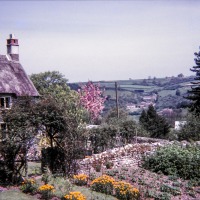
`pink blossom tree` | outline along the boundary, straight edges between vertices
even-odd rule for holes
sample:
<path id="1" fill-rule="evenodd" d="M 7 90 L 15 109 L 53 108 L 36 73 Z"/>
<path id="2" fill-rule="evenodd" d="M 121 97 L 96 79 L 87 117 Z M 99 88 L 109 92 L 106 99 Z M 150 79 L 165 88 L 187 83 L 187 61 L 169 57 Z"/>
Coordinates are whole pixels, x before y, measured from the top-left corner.
<path id="1" fill-rule="evenodd" d="M 89 113 L 91 121 L 93 122 L 99 118 L 100 114 L 104 107 L 104 103 L 106 99 L 107 98 L 103 97 L 103 93 L 100 89 L 99 85 L 95 85 L 90 81 L 85 85 L 81 86 L 81 89 L 78 90 L 78 92 L 80 96 L 80 102 L 81 104 Z"/>

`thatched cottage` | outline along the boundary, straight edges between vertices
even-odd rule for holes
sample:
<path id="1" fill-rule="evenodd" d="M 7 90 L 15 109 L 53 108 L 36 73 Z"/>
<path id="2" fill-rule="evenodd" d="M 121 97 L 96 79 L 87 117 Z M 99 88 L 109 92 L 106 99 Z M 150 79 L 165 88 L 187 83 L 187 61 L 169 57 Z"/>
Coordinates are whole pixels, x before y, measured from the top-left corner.
<path id="1" fill-rule="evenodd" d="M 32 82 L 29 78 L 19 61 L 19 46 L 18 41 L 13 34 L 9 34 L 9 39 L 7 39 L 7 54 L 5 55 L 0 55 L 0 109 L 7 109 L 11 108 L 12 103 L 13 99 L 15 99 L 22 96 L 27 96 L 38 97 L 39 95 L 38 91 L 37 91 Z M 0 118 L 0 123 L 2 127 L 3 123 Z"/>

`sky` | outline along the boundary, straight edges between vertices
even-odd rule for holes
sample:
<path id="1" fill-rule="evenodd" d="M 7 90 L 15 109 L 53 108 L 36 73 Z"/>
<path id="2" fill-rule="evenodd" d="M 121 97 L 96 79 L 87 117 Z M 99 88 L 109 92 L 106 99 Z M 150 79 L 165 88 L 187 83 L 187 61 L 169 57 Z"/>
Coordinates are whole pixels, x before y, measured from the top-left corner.
<path id="1" fill-rule="evenodd" d="M 196 0 L 133 0 L 125 1 L 127 0 L 69 1 L 0 1 L 0 54 L 6 54 L 6 40 L 11 32 L 19 39 L 19 51 L 20 61 L 28 75 L 48 71 L 58 71 L 64 75 L 70 82 L 95 81 L 102 81 L 136 79 L 144 79 L 150 77 L 157 77 L 176 76 L 182 72 L 185 76 L 194 75 L 189 69 L 194 65 L 194 52 L 199 51 L 200 41 L 200 1 Z"/>

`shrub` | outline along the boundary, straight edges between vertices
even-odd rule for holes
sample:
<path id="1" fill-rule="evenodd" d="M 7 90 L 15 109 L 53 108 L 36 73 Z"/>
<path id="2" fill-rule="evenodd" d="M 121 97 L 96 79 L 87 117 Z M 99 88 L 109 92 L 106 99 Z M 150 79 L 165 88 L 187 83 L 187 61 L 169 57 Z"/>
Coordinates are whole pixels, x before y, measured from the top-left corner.
<path id="1" fill-rule="evenodd" d="M 121 169 L 123 171 L 128 171 L 128 168 L 123 166 Z"/>
<path id="2" fill-rule="evenodd" d="M 90 173 L 89 176 L 89 180 L 93 181 L 96 177 L 96 173 Z"/>
<path id="3" fill-rule="evenodd" d="M 102 175 L 104 176 L 101 176 L 97 178 L 92 181 L 91 186 L 92 190 L 103 193 L 107 194 L 111 194 L 113 193 L 113 189 L 115 181 L 114 178 L 111 177 L 107 175 Z"/>
<path id="4" fill-rule="evenodd" d="M 54 174 L 59 172 L 65 173 L 65 163 L 64 161 L 65 155 L 63 151 L 57 147 L 46 147 L 48 148 L 43 148 L 41 152 L 42 154 L 42 172 L 44 172 L 45 168 L 48 167 L 48 168 L 52 174 Z"/>
<path id="5" fill-rule="evenodd" d="M 200 179 L 196 178 L 194 179 L 189 180 L 187 184 L 189 184 L 187 185 L 193 187 L 200 186 Z"/>
<path id="6" fill-rule="evenodd" d="M 154 199 L 165 200 L 171 200 L 171 194 L 166 192 L 161 192 L 163 193 L 158 194 L 157 198 Z"/>
<path id="7" fill-rule="evenodd" d="M 101 170 L 101 164 L 97 164 L 95 167 L 96 172 L 100 172 Z"/>
<path id="8" fill-rule="evenodd" d="M 178 195 L 182 194 L 181 193 L 180 188 L 171 186 L 169 185 L 163 184 L 162 186 L 161 184 L 160 191 L 170 193 L 175 196 Z"/>
<path id="9" fill-rule="evenodd" d="M 197 116 L 193 114 L 192 114 L 187 117 L 187 123 L 182 126 L 181 128 L 182 129 L 177 132 L 178 134 L 178 139 L 180 140 L 195 141 L 199 141 L 200 139 L 200 116 Z"/>
<path id="10" fill-rule="evenodd" d="M 42 198 L 46 199 L 50 199 L 52 196 L 54 190 L 54 186 L 47 184 L 41 186 L 40 185 L 39 190 L 42 196 Z"/>
<path id="11" fill-rule="evenodd" d="M 130 184 L 126 182 L 122 181 L 118 181 L 120 182 L 115 182 L 114 186 L 115 192 L 115 196 L 120 200 L 125 200 L 123 199 L 130 200 L 134 200 L 139 199 L 139 190 L 135 188 Z"/>
<path id="12" fill-rule="evenodd" d="M 61 198 L 66 194 L 67 194 L 72 190 L 72 186 L 71 182 L 67 179 L 63 177 L 53 177 L 49 183 L 50 184 L 54 186 L 55 190 L 54 195 L 57 197 Z"/>
<path id="13" fill-rule="evenodd" d="M 34 194 L 35 191 L 36 193 L 37 187 L 36 183 L 34 179 L 26 179 L 22 182 L 22 186 L 21 184 L 20 189 L 23 191 L 21 192 L 28 193 Z"/>
<path id="14" fill-rule="evenodd" d="M 189 179 L 200 178 L 200 150 L 198 147 L 190 146 L 192 147 L 183 148 L 180 146 L 176 145 L 172 145 L 170 146 L 164 147 L 158 150 L 153 154 L 149 156 L 143 157 L 143 162 L 142 164 L 144 168 L 152 170 L 153 172 L 157 172 L 161 171 L 163 174 L 167 175 L 171 175 L 180 177 L 184 179 Z"/>
<path id="15" fill-rule="evenodd" d="M 78 191 L 73 191 L 75 192 L 70 192 L 69 194 L 64 196 L 64 199 L 67 200 L 86 200 L 86 198 L 82 193 Z"/>
<path id="16" fill-rule="evenodd" d="M 111 169 L 112 168 L 114 164 L 112 162 L 108 161 L 105 163 L 105 165 L 107 169 Z"/>
<path id="17" fill-rule="evenodd" d="M 124 174 L 118 174 L 118 179 L 123 180 L 127 179 L 126 178 L 126 175 Z"/>
<path id="18" fill-rule="evenodd" d="M 51 181 L 53 177 L 51 172 L 50 172 L 48 168 L 45 168 L 45 172 L 42 176 L 42 179 L 41 180 L 46 184 L 47 184 Z"/>
<path id="19" fill-rule="evenodd" d="M 113 177 L 114 175 L 115 177 L 118 172 L 118 170 L 108 170 L 110 171 L 106 171 L 106 175 L 111 176 Z"/>
<path id="20" fill-rule="evenodd" d="M 88 177 L 89 179 L 88 175 L 84 174 L 77 174 L 79 175 L 75 175 L 73 176 L 74 182 L 75 184 L 81 186 L 88 184 L 87 183 Z"/>

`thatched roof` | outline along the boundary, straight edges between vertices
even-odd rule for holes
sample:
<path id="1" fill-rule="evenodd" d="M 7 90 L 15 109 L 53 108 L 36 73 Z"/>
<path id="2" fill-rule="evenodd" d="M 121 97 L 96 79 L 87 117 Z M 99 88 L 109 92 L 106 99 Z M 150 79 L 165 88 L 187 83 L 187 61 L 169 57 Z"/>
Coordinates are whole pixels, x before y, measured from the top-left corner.
<path id="1" fill-rule="evenodd" d="M 6 94 L 11 93 L 9 94 L 14 94 L 17 96 L 39 96 L 39 94 L 34 86 L 32 82 L 27 75 L 22 66 L 19 62 L 14 61 L 7 55 L 0 55 L 0 94 Z"/>

